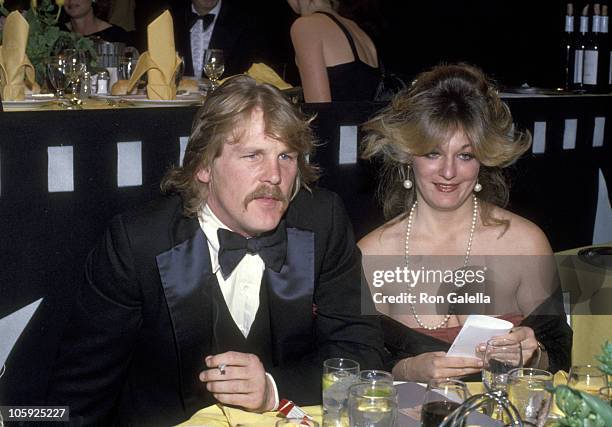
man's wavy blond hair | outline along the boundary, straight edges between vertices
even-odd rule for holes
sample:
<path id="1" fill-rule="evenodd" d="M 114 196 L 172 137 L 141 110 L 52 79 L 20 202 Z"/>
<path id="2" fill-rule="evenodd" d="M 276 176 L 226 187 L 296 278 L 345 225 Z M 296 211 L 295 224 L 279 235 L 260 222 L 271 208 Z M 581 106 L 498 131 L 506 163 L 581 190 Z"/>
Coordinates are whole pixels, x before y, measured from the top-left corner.
<path id="1" fill-rule="evenodd" d="M 161 189 L 164 194 L 178 193 L 182 196 L 185 216 L 195 216 L 207 200 L 208 186 L 198 180 L 196 175 L 200 170 L 210 167 L 215 159 L 220 155 L 225 144 L 240 143 L 245 123 L 249 123 L 252 111 L 258 109 L 262 110 L 266 135 L 285 144 L 298 153 L 298 171 L 292 192 L 294 197 L 302 186 L 307 189 L 318 177 L 318 168 L 308 162 L 308 157 L 313 154 L 315 144 L 313 133 L 310 127 L 311 118 L 304 116 L 279 90 L 268 84 L 259 84 L 252 78 L 243 75 L 230 78 L 211 94 L 207 98 L 204 104 L 197 112 L 186 149 L 182 166 L 173 168 L 167 172 L 161 182 Z"/>
<path id="2" fill-rule="evenodd" d="M 478 179 L 483 188 L 477 197 L 483 201 L 481 215 L 483 223 L 487 225 L 502 225 L 506 230 L 510 223 L 491 217 L 491 205 L 505 207 L 508 201 L 509 191 L 502 169 L 514 163 L 532 145 L 530 132 L 520 132 L 514 129 L 510 108 L 499 98 L 496 87 L 478 68 L 466 64 L 438 65 L 419 75 L 411 87 L 395 96 L 391 103 L 363 126 L 367 134 L 363 142 L 363 157 L 367 159 L 378 158 L 382 163 L 381 179 L 378 196 L 382 200 L 385 217 L 389 219 L 398 217 L 398 221 L 406 217 L 416 198 L 416 190 L 407 191 L 402 184 L 404 174 L 413 157 L 424 155 L 432 151 L 440 144 L 449 140 L 456 131 L 463 131 L 472 146 L 474 156 L 481 164 Z"/>

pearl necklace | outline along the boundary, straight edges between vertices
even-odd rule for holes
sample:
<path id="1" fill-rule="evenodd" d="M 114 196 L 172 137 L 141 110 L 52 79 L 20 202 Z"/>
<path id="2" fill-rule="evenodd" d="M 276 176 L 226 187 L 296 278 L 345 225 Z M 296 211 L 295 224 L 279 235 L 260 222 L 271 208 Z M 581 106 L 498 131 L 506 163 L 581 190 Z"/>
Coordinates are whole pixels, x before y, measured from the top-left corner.
<path id="1" fill-rule="evenodd" d="M 471 225 L 463 267 L 465 268 L 468 263 L 471 251 L 472 243 L 477 221 L 478 211 L 478 200 L 474 194 L 473 196 L 473 212 Z M 429 330 L 434 330 L 438 329 L 446 324 L 452 315 L 453 308 L 452 303 L 449 308 L 449 312 L 445 316 L 440 323 L 433 326 L 429 326 L 424 324 L 416 312 L 415 304 L 412 301 L 410 304 L 412 313 L 418 325 L 423 328 Z M 419 201 L 415 201 L 410 210 L 407 223 L 405 242 L 405 261 L 406 267 L 409 267 L 409 240 L 411 232 L 414 215 L 418 202 Z"/>

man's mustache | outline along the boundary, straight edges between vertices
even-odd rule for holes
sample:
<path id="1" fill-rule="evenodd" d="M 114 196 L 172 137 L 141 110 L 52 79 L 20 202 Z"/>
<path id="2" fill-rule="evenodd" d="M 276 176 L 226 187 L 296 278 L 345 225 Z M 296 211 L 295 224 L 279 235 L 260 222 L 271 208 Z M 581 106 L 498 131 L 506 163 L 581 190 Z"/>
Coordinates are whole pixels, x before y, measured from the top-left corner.
<path id="1" fill-rule="evenodd" d="M 253 192 L 246 196 L 244 203 L 245 210 L 248 204 L 252 201 L 259 198 L 270 198 L 281 202 L 286 205 L 288 202 L 287 198 L 278 187 L 274 187 L 263 185 L 259 185 Z"/>

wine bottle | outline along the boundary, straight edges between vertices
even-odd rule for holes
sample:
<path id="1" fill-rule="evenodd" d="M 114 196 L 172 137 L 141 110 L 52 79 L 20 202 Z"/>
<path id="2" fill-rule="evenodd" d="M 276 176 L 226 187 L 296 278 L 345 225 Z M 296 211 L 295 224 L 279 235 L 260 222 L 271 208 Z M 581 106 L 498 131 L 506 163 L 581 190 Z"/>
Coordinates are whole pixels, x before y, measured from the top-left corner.
<path id="1" fill-rule="evenodd" d="M 561 47 L 562 53 L 562 68 L 563 72 L 561 84 L 563 88 L 567 90 L 572 88 L 573 84 L 574 63 L 575 59 L 574 54 L 575 49 L 574 29 L 573 3 L 567 3 L 566 8 L 565 24 Z"/>
<path id="2" fill-rule="evenodd" d="M 608 5 L 602 5 L 602 9 L 600 30 L 600 64 L 598 74 L 598 91 L 604 93 L 612 92 L 612 53 L 610 49 L 608 22 Z"/>
<path id="3" fill-rule="evenodd" d="M 579 90 L 583 90 L 583 70 L 584 52 L 587 44 L 588 24 L 588 5 L 584 5 L 580 19 L 580 28 L 578 36 L 576 40 L 574 55 L 573 85 L 573 89 Z"/>
<path id="4" fill-rule="evenodd" d="M 583 68 L 583 88 L 588 92 L 596 92 L 598 80 L 599 44 L 600 28 L 600 4 L 594 2 L 593 9 L 591 33 L 587 36 L 584 53 Z"/>

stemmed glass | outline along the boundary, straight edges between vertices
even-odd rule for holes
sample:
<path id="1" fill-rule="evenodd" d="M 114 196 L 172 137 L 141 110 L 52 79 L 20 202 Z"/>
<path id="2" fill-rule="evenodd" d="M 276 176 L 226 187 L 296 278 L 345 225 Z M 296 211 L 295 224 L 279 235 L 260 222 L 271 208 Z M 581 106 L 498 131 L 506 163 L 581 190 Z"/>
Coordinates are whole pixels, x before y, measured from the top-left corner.
<path id="1" fill-rule="evenodd" d="M 224 72 L 224 57 L 223 50 L 219 49 L 207 49 L 205 52 L 203 66 L 203 70 L 206 75 L 211 83 L 211 90 L 215 90 L 218 85 L 218 81 Z"/>
<path id="2" fill-rule="evenodd" d="M 55 91 L 56 97 L 62 98 L 70 82 L 68 74 L 68 59 L 62 55 L 49 57 L 46 64 L 47 76 Z"/>
<path id="3" fill-rule="evenodd" d="M 466 384 L 462 381 L 450 379 L 433 379 L 428 383 L 421 410 L 421 425 L 424 427 L 437 427 L 455 410 L 468 398 L 468 392 Z"/>
<path id="4" fill-rule="evenodd" d="M 608 386 L 607 375 L 600 370 L 596 366 L 588 365 L 581 365 L 577 366 L 572 366 L 569 371 L 567 385 L 572 388 L 586 392 L 590 394 L 597 395 L 600 388 Z"/>
<path id="5" fill-rule="evenodd" d="M 505 392 L 508 378 L 508 374 L 512 369 L 521 368 L 523 365 L 521 344 L 517 341 L 505 338 L 492 338 L 487 343 L 484 357 L 482 374 L 484 386 L 490 391 L 500 391 Z"/>

